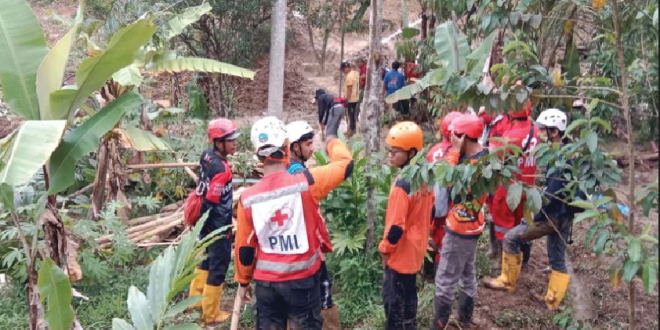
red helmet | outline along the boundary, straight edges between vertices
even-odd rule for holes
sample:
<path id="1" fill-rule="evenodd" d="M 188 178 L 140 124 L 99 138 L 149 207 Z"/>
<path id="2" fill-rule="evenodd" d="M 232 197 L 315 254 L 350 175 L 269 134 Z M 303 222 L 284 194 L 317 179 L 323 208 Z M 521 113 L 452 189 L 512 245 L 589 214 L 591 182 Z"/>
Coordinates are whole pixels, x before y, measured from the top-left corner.
<path id="1" fill-rule="evenodd" d="M 236 125 L 230 120 L 226 118 L 220 118 L 210 121 L 208 124 L 207 130 L 209 141 L 210 143 L 216 139 L 231 140 L 238 138 L 240 134 L 237 130 Z"/>
<path id="2" fill-rule="evenodd" d="M 484 124 L 482 120 L 476 115 L 470 114 L 464 114 L 459 117 L 453 120 L 450 125 L 449 130 L 458 135 L 464 134 L 473 139 L 477 139 L 481 137 L 484 128 Z"/>
<path id="3" fill-rule="evenodd" d="M 448 113 L 445 117 L 440 120 L 440 128 L 442 133 L 445 137 L 449 137 L 451 133 L 449 129 L 451 122 L 462 115 L 464 114 L 462 113 L 457 111 L 453 111 L 453 112 Z"/>
<path id="4" fill-rule="evenodd" d="M 522 109 L 517 111 L 515 110 L 510 110 L 508 114 L 510 118 L 526 118 L 530 116 L 531 114 L 532 105 L 531 100 L 529 100 L 524 104 L 522 105 Z"/>

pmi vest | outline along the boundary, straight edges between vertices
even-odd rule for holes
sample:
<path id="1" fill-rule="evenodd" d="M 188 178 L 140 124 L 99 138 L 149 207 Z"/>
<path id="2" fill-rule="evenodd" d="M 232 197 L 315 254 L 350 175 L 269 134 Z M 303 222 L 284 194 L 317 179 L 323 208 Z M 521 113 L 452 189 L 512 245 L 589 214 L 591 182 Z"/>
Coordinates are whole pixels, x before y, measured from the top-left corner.
<path id="1" fill-rule="evenodd" d="M 313 176 L 306 170 L 298 174 L 291 174 L 284 172 L 265 177 L 260 182 L 244 191 L 241 195 L 241 202 L 254 227 L 254 234 L 258 242 L 258 251 L 254 274 L 254 280 L 272 282 L 282 282 L 310 277 L 319 270 L 321 262 L 320 252 L 331 252 L 332 248 L 325 224 L 320 215 L 319 205 L 314 201 L 310 189 L 314 183 Z"/>

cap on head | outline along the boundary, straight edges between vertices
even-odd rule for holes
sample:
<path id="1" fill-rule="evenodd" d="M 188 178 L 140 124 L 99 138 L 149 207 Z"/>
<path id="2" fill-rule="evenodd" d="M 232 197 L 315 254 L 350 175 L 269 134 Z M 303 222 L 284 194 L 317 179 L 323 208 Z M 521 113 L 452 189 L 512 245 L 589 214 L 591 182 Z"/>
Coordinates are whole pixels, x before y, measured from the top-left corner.
<path id="1" fill-rule="evenodd" d="M 562 110 L 553 108 L 542 111 L 539 115 L 536 121 L 535 120 L 535 125 L 541 128 L 556 128 L 563 132 L 566 130 L 567 124 L 567 116 Z"/>
<path id="2" fill-rule="evenodd" d="M 286 125 L 287 136 L 290 144 L 297 142 L 304 136 L 309 134 L 313 134 L 314 132 L 313 128 L 305 121 L 295 121 Z"/>
<path id="3" fill-rule="evenodd" d="M 267 157 L 281 148 L 285 145 L 287 138 L 286 128 L 283 122 L 277 118 L 272 116 L 268 116 L 260 119 L 254 123 L 251 129 L 251 141 L 257 154 L 261 156 Z"/>
<path id="4" fill-rule="evenodd" d="M 480 138 L 483 132 L 484 126 L 483 122 L 477 115 L 471 114 L 463 114 L 452 121 L 448 129 L 454 133 L 454 134 L 459 135 L 465 134 L 468 137 L 472 139 L 476 139 Z"/>
<path id="5" fill-rule="evenodd" d="M 235 124 L 230 119 L 224 118 L 217 118 L 209 122 L 207 128 L 208 137 L 209 143 L 217 139 L 224 140 L 232 140 L 238 138 L 240 135 Z"/>
<path id="6" fill-rule="evenodd" d="M 408 151 L 414 148 L 417 151 L 421 151 L 423 147 L 423 133 L 420 127 L 413 122 L 407 121 L 396 123 L 391 129 L 390 129 L 386 138 L 386 143 L 391 147 L 396 147 L 406 151 Z"/>
<path id="7" fill-rule="evenodd" d="M 452 132 L 448 129 L 453 120 L 463 115 L 463 113 L 456 111 L 455 111 L 448 113 L 445 117 L 440 120 L 439 119 L 440 124 L 439 127 L 442 133 L 445 137 L 449 137 L 451 133 Z"/>

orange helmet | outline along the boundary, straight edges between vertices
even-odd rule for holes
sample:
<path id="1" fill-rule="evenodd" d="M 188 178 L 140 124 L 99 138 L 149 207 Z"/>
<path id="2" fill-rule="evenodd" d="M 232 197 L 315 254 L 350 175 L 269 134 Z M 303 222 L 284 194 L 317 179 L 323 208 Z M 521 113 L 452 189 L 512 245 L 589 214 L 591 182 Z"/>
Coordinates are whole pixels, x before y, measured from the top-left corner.
<path id="1" fill-rule="evenodd" d="M 517 110 L 511 109 L 508 113 L 508 115 L 512 118 L 526 118 L 530 116 L 531 114 L 532 105 L 531 100 L 529 100 L 523 104 L 521 110 Z"/>
<path id="2" fill-rule="evenodd" d="M 389 131 L 386 140 L 387 144 L 392 147 L 397 147 L 407 151 L 414 148 L 417 152 L 423 149 L 423 133 L 420 127 L 413 122 L 407 121 L 396 123 Z"/>
<path id="3" fill-rule="evenodd" d="M 449 137 L 451 133 L 452 132 L 448 129 L 452 121 L 462 115 L 464 114 L 462 113 L 457 111 L 453 111 L 453 112 L 448 113 L 445 117 L 439 120 L 439 125 L 438 125 L 441 130 L 442 135 L 446 136 L 444 137 Z"/>
<path id="4" fill-rule="evenodd" d="M 476 115 L 470 114 L 465 114 L 453 120 L 449 128 L 449 130 L 458 135 L 464 134 L 473 139 L 477 139 L 481 137 L 484 128 L 484 124 L 482 120 Z"/>

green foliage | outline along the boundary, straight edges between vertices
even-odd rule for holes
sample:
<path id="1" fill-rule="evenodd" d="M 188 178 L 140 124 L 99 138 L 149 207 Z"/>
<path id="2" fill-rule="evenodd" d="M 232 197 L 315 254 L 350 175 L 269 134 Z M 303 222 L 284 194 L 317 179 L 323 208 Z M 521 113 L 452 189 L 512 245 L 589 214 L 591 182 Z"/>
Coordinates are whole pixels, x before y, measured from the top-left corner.
<path id="1" fill-rule="evenodd" d="M 48 322 L 49 328 L 55 330 L 67 330 L 71 328 L 74 318 L 74 314 L 71 305 L 72 294 L 71 287 L 67 274 L 54 264 L 53 259 L 47 258 L 42 263 L 39 271 L 38 282 L 39 293 L 42 305 L 47 306 L 45 314 L 45 317 Z"/>
<path id="2" fill-rule="evenodd" d="M 563 309 L 552 318 L 552 323 L 562 329 L 569 330 L 580 330 L 589 329 L 585 325 L 583 320 L 577 320 L 573 318 L 572 312 L 573 312 L 571 308 L 561 308 Z"/>
<path id="3" fill-rule="evenodd" d="M 189 306 L 201 300 L 201 296 L 186 299 L 175 304 L 171 305 L 175 296 L 188 285 L 194 276 L 194 267 L 201 261 L 194 258 L 209 245 L 219 238 L 219 234 L 227 230 L 229 226 L 218 229 L 199 242 L 195 242 L 208 215 L 208 211 L 198 222 L 192 231 L 183 236 L 182 240 L 176 248 L 170 246 L 154 260 L 150 267 L 149 282 L 146 295 L 135 286 L 129 288 L 127 303 L 132 322 L 132 325 L 122 319 L 114 318 L 112 329 L 134 329 L 141 330 L 162 329 L 165 324 L 165 320 L 169 319 L 181 313 Z M 201 329 L 197 324 L 185 324 L 188 329 Z"/>
<path id="4" fill-rule="evenodd" d="M 2 86 L 3 98 L 12 110 L 29 120 L 39 120 L 39 104 L 35 90 L 38 66 L 47 53 L 48 49 L 44 35 L 38 22 L 27 2 L 23 0 L 11 0 L 4 2 L 0 12 L 0 63 L 4 63 L 0 67 L 0 81 Z"/>
<path id="5" fill-rule="evenodd" d="M 16 133 L 7 140 L 8 144 L 5 151 L 0 150 L 0 183 L 7 184 L 13 186 L 26 184 L 51 156 L 54 150 L 58 147 L 66 126 L 66 121 L 61 120 L 55 121 L 48 121 L 30 120 L 23 123 Z"/>
<path id="6" fill-rule="evenodd" d="M 99 139 L 108 131 L 113 128 L 121 118 L 126 110 L 137 107 L 141 104 L 141 98 L 135 93 L 129 92 L 116 99 L 111 102 L 101 111 L 87 120 L 81 125 L 69 133 L 64 136 L 63 141 L 54 152 L 50 164 L 51 179 L 49 193 L 57 193 L 65 189 L 74 183 L 74 178 L 73 176 L 75 165 L 83 156 L 93 151 L 97 148 Z"/>
<path id="7" fill-rule="evenodd" d="M 382 264 L 376 245 L 369 251 L 365 251 L 367 196 L 368 187 L 374 187 L 376 204 L 373 209 L 376 211 L 374 228 L 376 239 L 382 236 L 387 199 L 387 195 L 395 177 L 395 170 L 385 164 L 385 155 L 377 154 L 367 158 L 361 155 L 364 146 L 362 142 L 353 140 L 350 145 L 354 161 L 354 167 L 351 177 L 330 193 L 321 203 L 321 209 L 327 225 L 335 251 L 327 256 L 327 262 L 337 290 L 336 299 L 342 307 L 342 324 L 352 325 L 359 321 L 367 314 L 373 313 L 376 304 L 381 302 L 380 292 L 382 277 Z M 319 151 L 313 154 L 318 165 L 327 164 L 327 157 Z M 367 172 L 365 168 L 367 162 L 371 162 L 373 171 Z"/>

